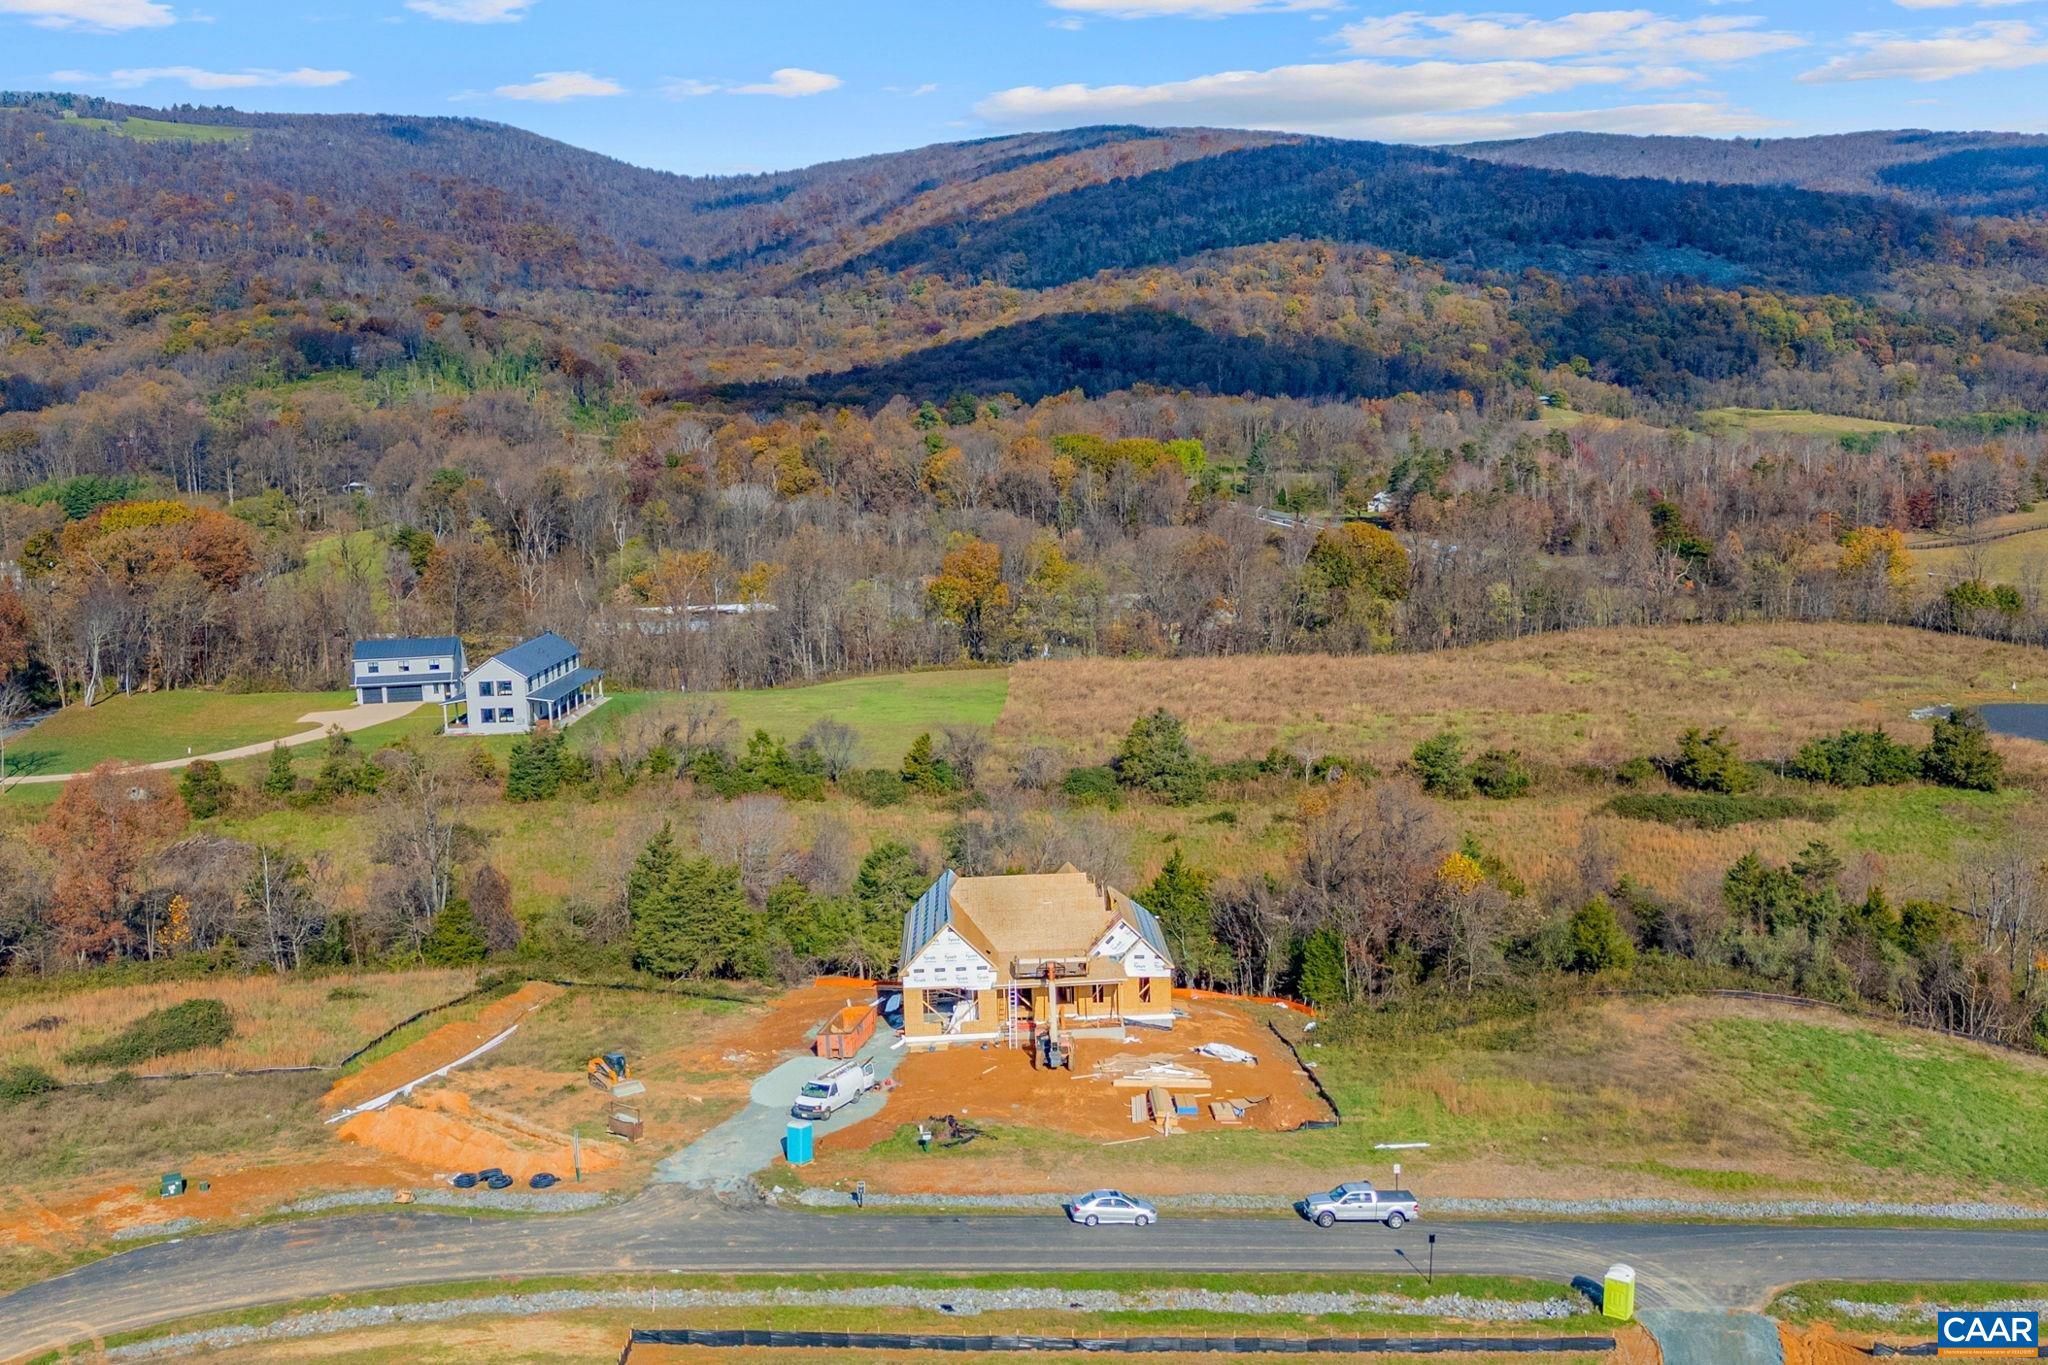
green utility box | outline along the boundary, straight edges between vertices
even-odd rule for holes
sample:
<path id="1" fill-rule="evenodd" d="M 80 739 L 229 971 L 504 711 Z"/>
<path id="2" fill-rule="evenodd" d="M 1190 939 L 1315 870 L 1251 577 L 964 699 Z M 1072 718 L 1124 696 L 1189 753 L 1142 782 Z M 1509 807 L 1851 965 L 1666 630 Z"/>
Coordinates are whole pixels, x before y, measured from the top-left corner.
<path id="1" fill-rule="evenodd" d="M 1625 1264 L 1614 1264 L 1606 1271 L 1602 1302 L 1602 1313 L 1607 1318 L 1619 1321 L 1626 1321 L 1634 1319 L 1636 1276 L 1633 1268 Z"/>
<path id="2" fill-rule="evenodd" d="M 181 1196 L 186 1193 L 187 1185 L 186 1177 L 179 1173 L 165 1173 L 160 1179 L 160 1197 L 168 1198 Z"/>

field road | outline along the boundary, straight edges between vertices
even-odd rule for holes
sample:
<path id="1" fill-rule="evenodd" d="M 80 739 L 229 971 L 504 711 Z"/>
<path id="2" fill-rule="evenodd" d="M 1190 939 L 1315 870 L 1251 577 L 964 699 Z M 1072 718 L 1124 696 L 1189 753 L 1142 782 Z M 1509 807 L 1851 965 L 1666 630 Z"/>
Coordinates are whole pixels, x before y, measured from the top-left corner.
<path id="1" fill-rule="evenodd" d="M 323 741 L 333 727 L 349 734 L 400 719 L 419 709 L 424 702 L 394 702 L 357 705 L 339 709 L 310 712 L 300 718 L 299 724 L 314 727 L 291 735 L 214 752 L 137 765 L 147 769 L 165 771 L 179 770 L 199 761 L 226 762 L 269 754 L 274 746 L 293 748 Z M 67 783 L 85 775 L 83 771 L 60 773 L 17 775 L 0 783 L 5 789 L 28 785 Z"/>
<path id="2" fill-rule="evenodd" d="M 1438 1233 L 1435 1266 L 1439 1272 L 1517 1274 L 1565 1281 L 1624 1260 L 1638 1268 L 1642 1304 L 1682 1309 L 1759 1305 L 1775 1286 L 1802 1279 L 2038 1279 L 2048 1272 L 2048 1231 L 1842 1228 L 1721 1225 L 1426 1222 L 1392 1233 L 1375 1226 L 1318 1230 L 1294 1220 L 1173 1218 L 1147 1229 L 1080 1229 L 1053 1217 L 808 1214 L 729 1203 L 674 1186 L 658 1186 L 623 1204 L 587 1214 L 508 1219 L 422 1214 L 355 1215 L 264 1226 L 154 1245 L 120 1254 L 0 1299 L 0 1341 L 13 1358 L 207 1312 L 310 1299 L 324 1294 L 504 1276 L 660 1271 L 763 1272 L 920 1270 L 1037 1273 L 1144 1266 L 1193 1272 L 1420 1270 L 1428 1263 L 1427 1232 Z"/>

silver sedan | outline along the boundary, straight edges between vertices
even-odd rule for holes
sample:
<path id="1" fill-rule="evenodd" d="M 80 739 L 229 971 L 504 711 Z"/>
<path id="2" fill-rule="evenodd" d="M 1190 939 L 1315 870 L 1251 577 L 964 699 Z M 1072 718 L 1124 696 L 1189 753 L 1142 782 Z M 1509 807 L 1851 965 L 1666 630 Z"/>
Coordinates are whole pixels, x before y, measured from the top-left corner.
<path id="1" fill-rule="evenodd" d="M 1158 1210 L 1148 1202 L 1115 1190 L 1097 1190 L 1075 1198 L 1067 1206 L 1067 1214 L 1072 1221 L 1090 1227 L 1106 1224 L 1129 1224 L 1142 1228 L 1158 1220 Z"/>

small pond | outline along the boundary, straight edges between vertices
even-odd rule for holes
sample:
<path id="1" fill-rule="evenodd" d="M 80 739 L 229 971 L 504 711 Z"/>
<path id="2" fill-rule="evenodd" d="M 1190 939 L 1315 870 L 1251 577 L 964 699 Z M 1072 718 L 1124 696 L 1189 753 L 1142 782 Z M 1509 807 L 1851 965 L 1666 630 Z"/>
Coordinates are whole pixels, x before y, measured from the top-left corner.
<path id="1" fill-rule="evenodd" d="M 2048 703 L 1991 703 L 1977 708 L 1990 731 L 1998 734 L 2048 742 Z"/>

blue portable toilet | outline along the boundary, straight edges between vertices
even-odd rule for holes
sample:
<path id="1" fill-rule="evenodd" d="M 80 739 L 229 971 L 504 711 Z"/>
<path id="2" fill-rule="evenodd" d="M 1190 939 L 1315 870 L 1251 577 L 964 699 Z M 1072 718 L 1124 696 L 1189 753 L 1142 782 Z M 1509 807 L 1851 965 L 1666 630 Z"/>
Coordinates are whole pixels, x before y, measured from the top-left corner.
<path id="1" fill-rule="evenodd" d="M 806 1120 L 792 1120 L 787 1126 L 784 1142 L 784 1154 L 791 1166 L 802 1166 L 810 1163 L 813 1158 L 813 1124 Z"/>

